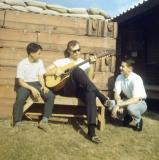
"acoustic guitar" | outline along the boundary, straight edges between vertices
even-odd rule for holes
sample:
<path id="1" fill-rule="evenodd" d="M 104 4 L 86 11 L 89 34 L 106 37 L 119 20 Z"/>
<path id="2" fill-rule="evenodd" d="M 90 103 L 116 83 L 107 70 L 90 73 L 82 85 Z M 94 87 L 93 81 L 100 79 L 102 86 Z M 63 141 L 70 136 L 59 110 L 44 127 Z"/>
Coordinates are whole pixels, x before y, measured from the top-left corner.
<path id="1" fill-rule="evenodd" d="M 85 60 L 82 62 L 78 64 L 76 64 L 72 62 L 68 64 L 61 67 L 59 68 L 65 73 L 59 76 L 52 75 L 46 76 L 45 77 L 45 85 L 49 88 L 53 89 L 53 91 L 57 91 L 61 89 L 64 86 L 70 75 L 70 73 L 73 69 L 82 65 L 90 61 L 89 60 L 90 59 Z M 111 56 L 113 54 L 111 54 L 106 51 L 102 51 L 104 52 L 98 53 L 99 54 L 95 56 L 98 58 L 100 58 L 104 56 L 109 56 L 107 55 Z"/>

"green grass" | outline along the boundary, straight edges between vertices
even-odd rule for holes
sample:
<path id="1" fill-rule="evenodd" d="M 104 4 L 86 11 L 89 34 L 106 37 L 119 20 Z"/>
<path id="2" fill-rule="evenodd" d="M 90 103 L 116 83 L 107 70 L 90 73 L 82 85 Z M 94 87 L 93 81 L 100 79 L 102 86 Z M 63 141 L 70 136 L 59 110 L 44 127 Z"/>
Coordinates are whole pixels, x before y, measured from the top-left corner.
<path id="1" fill-rule="evenodd" d="M 78 130 L 75 124 L 73 125 L 69 123 L 68 124 L 60 123 L 51 123 L 50 126 L 52 129 L 50 133 L 46 133 L 43 131 L 37 128 L 37 122 L 33 121 L 24 121 L 22 127 L 18 132 L 10 126 L 10 120 L 0 120 L 0 160 L 159 160 L 159 114 L 151 113 L 146 113 L 144 117 L 144 127 L 143 131 L 139 133 L 134 131 L 130 128 L 125 128 L 121 126 L 112 125 L 111 123 L 106 124 L 105 130 L 101 132 L 97 130 L 97 134 L 102 138 L 103 142 L 102 144 L 94 144 L 85 138 L 82 133 L 86 133 L 88 128 L 84 125 L 81 125 Z"/>

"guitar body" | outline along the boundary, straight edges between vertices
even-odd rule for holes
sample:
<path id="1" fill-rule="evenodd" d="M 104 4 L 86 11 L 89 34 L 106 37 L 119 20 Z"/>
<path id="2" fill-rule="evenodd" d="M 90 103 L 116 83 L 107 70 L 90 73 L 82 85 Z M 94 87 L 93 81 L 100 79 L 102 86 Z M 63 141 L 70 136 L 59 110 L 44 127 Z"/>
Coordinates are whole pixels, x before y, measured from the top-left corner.
<path id="1" fill-rule="evenodd" d="M 72 62 L 68 64 L 61 67 L 58 67 L 66 74 L 59 76 L 52 75 L 50 76 L 46 76 L 45 79 L 45 83 L 48 88 L 53 88 L 54 91 L 57 91 L 62 88 L 68 79 L 70 75 L 66 73 L 68 72 L 68 70 L 75 66 L 75 63 Z"/>
<path id="2" fill-rule="evenodd" d="M 61 89 L 65 84 L 69 78 L 69 75 L 66 76 L 62 78 L 60 77 L 62 76 L 57 77 L 53 76 L 47 76 L 45 77 L 46 85 L 48 88 L 51 88 L 55 91 L 57 91 Z"/>

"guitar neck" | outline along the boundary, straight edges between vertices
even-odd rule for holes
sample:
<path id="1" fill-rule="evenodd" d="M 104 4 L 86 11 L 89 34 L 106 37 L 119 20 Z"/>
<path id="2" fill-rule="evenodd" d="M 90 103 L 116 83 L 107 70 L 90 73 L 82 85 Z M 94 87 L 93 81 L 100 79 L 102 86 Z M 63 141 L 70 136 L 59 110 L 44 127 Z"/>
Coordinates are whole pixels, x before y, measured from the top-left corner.
<path id="1" fill-rule="evenodd" d="M 103 52 L 105 53 L 100 54 L 95 57 L 100 58 L 104 56 L 112 55 L 114 55 L 107 52 Z M 90 61 L 91 60 L 87 59 L 82 62 L 73 67 L 72 69 L 76 67 L 78 67 Z"/>
<path id="2" fill-rule="evenodd" d="M 78 67 L 90 61 L 89 60 L 88 58 L 87 60 L 85 60 L 82 62 L 73 67 L 74 69 L 74 67 Z"/>

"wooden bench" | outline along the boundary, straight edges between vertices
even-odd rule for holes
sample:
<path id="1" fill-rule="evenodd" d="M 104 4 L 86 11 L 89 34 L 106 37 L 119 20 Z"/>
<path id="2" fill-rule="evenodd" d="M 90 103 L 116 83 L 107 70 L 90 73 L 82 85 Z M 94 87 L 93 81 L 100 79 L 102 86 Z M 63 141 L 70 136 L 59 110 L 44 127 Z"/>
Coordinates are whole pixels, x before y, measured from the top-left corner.
<path id="1" fill-rule="evenodd" d="M 159 85 L 145 85 L 146 92 L 147 94 L 147 98 L 151 99 L 155 99 L 158 100 L 159 98 Z"/>
<path id="2" fill-rule="evenodd" d="M 55 98 L 54 103 L 55 106 L 61 105 L 64 106 L 64 109 L 67 110 L 67 106 L 76 107 L 76 108 L 80 106 L 84 106 L 84 104 L 80 99 L 73 97 L 68 97 L 58 96 L 58 94 Z M 99 99 L 97 97 L 96 101 L 97 111 L 97 122 L 98 128 L 102 131 L 104 129 L 105 123 L 105 108 L 101 103 Z M 24 110 L 23 108 L 24 115 L 30 119 L 32 118 L 29 116 L 40 115 L 38 116 L 42 115 L 42 113 L 28 112 L 28 109 L 34 104 L 44 104 L 44 102 L 42 98 L 38 98 L 40 99 L 37 101 L 33 100 L 33 98 L 29 97 L 27 100 L 25 105 L 24 106 Z M 55 117 L 63 117 L 72 118 L 70 117 L 84 118 L 86 119 L 87 117 L 85 112 L 85 114 L 81 113 L 83 114 L 69 114 L 53 113 L 52 116 Z"/>

